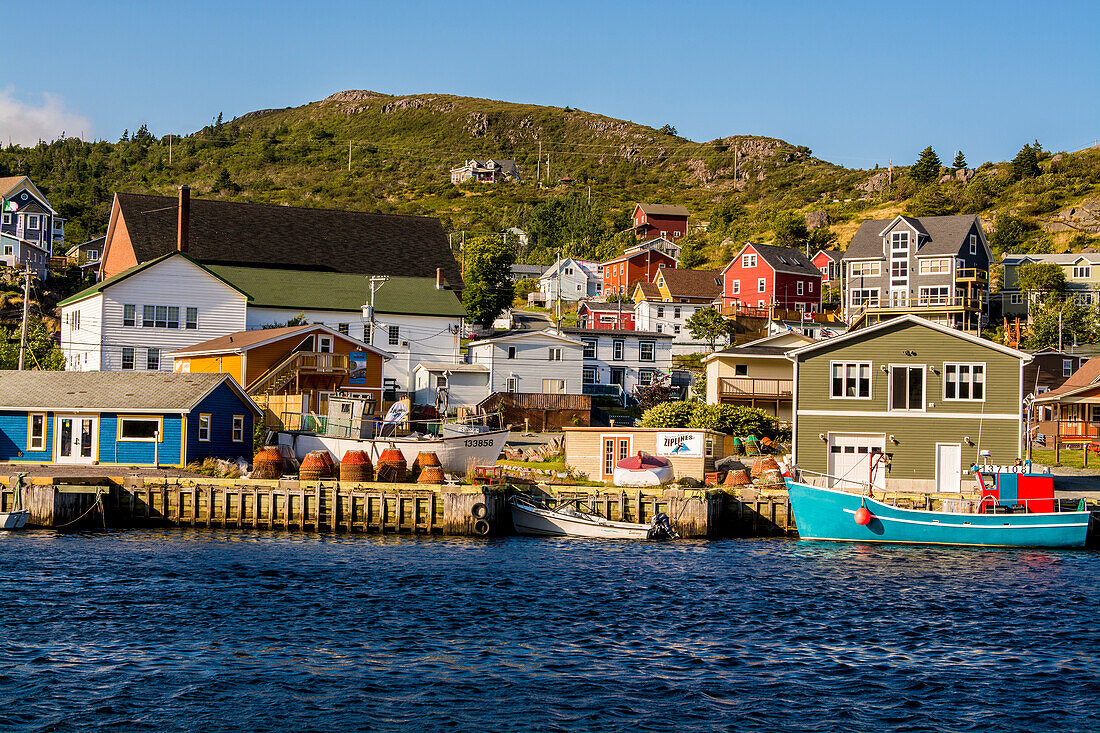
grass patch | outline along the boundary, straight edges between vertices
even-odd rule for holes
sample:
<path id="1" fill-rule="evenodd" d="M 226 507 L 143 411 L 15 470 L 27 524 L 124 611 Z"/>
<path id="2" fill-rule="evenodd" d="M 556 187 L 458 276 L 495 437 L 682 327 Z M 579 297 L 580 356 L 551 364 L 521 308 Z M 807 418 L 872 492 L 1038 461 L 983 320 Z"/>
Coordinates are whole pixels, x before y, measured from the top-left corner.
<path id="1" fill-rule="evenodd" d="M 556 458 L 552 460 L 542 461 L 522 461 L 503 459 L 497 461 L 497 465 L 502 465 L 516 467 L 524 467 L 555 471 L 566 471 L 565 463 L 563 458 Z"/>
<path id="2" fill-rule="evenodd" d="M 1032 448 L 1032 463 L 1050 466 L 1061 466 L 1075 468 L 1084 468 L 1083 459 L 1083 451 L 1077 448 L 1071 449 L 1063 448 L 1060 452 L 1060 460 L 1055 463 L 1055 452 L 1053 448 L 1048 449 Z M 1100 455 L 1093 453 L 1088 456 L 1089 464 L 1088 469 L 1095 470 L 1100 474 Z"/>

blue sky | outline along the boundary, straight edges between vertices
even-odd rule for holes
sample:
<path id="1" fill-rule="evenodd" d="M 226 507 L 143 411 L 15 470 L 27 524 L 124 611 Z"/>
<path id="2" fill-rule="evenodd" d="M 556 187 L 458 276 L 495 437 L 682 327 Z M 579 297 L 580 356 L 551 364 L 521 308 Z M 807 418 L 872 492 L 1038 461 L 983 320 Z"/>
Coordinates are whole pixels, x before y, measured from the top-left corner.
<path id="1" fill-rule="evenodd" d="M 145 122 L 155 135 L 192 132 L 223 111 L 227 119 L 255 109 L 299 105 L 347 88 L 399 94 L 437 92 L 579 108 L 655 126 L 672 123 L 682 135 L 701 141 L 732 134 L 766 134 L 811 147 L 818 157 L 855 167 L 909 162 L 929 143 L 947 160 L 960 147 L 971 164 L 1011 158 L 1022 145 L 1037 138 L 1050 150 L 1079 149 L 1100 138 L 1100 2 L 729 2 L 333 2 L 52 2 L 34 6 L 35 26 L 48 30 L 45 46 L 14 48 L 10 33 L 0 53 L 6 73 L 0 84 L 0 141 L 53 138 L 61 131 L 112 140 Z"/>

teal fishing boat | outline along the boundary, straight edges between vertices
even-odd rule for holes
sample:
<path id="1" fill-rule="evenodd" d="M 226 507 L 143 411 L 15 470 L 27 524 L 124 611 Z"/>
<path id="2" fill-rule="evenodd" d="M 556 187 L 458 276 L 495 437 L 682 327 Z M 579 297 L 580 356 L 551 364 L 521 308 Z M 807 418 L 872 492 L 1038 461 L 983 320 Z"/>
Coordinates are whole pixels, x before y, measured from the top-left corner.
<path id="1" fill-rule="evenodd" d="M 1076 511 L 1057 511 L 1059 502 L 1045 498 L 1035 504 L 1051 511 L 1030 511 L 1026 501 L 1021 505 L 1014 496 L 1009 505 L 991 489 L 991 476 L 987 473 L 982 479 L 983 497 L 975 506 L 966 506 L 967 502 L 955 502 L 956 511 L 938 511 L 902 508 L 876 499 L 861 490 L 857 493 L 836 488 L 819 487 L 788 478 L 786 484 L 800 539 L 807 540 L 982 546 L 991 547 L 1078 548 L 1085 546 L 1092 514 L 1079 505 Z M 1018 483 L 1014 481 L 1002 480 L 1001 484 Z"/>

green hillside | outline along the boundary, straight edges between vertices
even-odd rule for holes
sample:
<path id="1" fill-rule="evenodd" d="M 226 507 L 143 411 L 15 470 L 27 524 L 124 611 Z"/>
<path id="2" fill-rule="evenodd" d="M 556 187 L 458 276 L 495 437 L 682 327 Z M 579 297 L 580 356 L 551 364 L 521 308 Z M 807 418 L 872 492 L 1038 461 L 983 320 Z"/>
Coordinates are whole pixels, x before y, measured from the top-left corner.
<path id="1" fill-rule="evenodd" d="M 1023 171 L 1009 163 L 984 163 L 971 175 L 941 183 L 954 169 L 942 168 L 931 183 L 918 186 L 908 168 L 854 171 L 814 158 L 809 149 L 771 138 L 738 135 L 699 144 L 676 135 L 670 125 L 660 130 L 584 111 L 433 94 L 397 96 L 350 90 L 302 107 L 253 112 L 229 122 L 216 122 L 191 135 L 154 138 L 144 128 L 116 143 L 86 143 L 70 138 L 30 148 L 10 147 L 0 151 L 0 175 L 29 174 L 68 220 L 67 239 L 73 243 L 103 232 L 112 194 L 118 190 L 169 194 L 181 183 L 191 184 L 195 196 L 439 216 L 450 232 L 498 232 L 515 225 L 532 234 L 532 245 L 520 258 L 548 262 L 557 250 L 580 256 L 601 257 L 616 252 L 626 238 L 632 201 L 684 203 L 693 214 L 692 223 L 708 225 L 689 238 L 689 264 L 723 264 L 740 242 L 752 238 L 800 243 L 807 239 L 799 224 L 802 213 L 825 211 L 830 226 L 815 233 L 813 244 L 827 244 L 834 235 L 843 247 L 861 219 L 897 214 L 979 213 L 991 226 L 1000 214 L 1004 236 L 997 239 L 998 248 L 1041 250 L 1090 247 L 1100 227 L 1100 197 L 1100 149 L 1054 155 L 1037 147 L 1036 168 Z M 451 185 L 448 170 L 469 158 L 515 158 L 524 180 L 520 183 Z"/>

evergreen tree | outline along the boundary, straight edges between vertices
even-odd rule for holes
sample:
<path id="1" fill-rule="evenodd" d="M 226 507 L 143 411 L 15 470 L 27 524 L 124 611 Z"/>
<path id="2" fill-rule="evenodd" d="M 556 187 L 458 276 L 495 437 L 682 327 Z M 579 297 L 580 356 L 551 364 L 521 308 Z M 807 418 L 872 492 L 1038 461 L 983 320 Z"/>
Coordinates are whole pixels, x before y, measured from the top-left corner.
<path id="1" fill-rule="evenodd" d="M 1037 141 L 1034 146 L 1029 144 L 1024 146 L 1017 154 L 1012 162 L 1013 171 L 1015 178 L 1019 179 L 1038 176 L 1041 172 L 1038 163 L 1038 159 L 1039 145 Z"/>
<path id="2" fill-rule="evenodd" d="M 962 169 L 966 169 L 967 165 L 963 152 L 960 149 L 956 154 L 953 164 L 953 168 L 957 170 Z"/>
<path id="3" fill-rule="evenodd" d="M 120 143 L 124 142 L 128 142 L 130 138 L 129 137 L 128 129 L 124 129 L 124 131 L 119 141 Z"/>
<path id="4" fill-rule="evenodd" d="M 929 184 L 937 180 L 940 174 L 941 162 L 937 155 L 931 146 L 927 146 L 920 154 L 919 158 L 910 171 L 910 176 L 914 182 L 921 186 Z"/>

